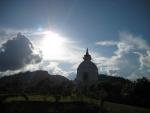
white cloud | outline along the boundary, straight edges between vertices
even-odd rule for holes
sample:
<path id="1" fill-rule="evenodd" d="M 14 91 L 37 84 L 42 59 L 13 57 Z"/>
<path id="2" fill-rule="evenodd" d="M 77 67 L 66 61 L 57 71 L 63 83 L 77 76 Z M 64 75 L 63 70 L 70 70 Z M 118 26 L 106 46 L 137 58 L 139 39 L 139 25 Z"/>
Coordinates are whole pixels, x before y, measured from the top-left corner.
<path id="1" fill-rule="evenodd" d="M 141 69 L 145 67 L 150 67 L 150 51 L 148 49 L 145 54 L 143 54 L 139 52 L 133 52 L 139 56 L 140 68 Z"/>
<path id="2" fill-rule="evenodd" d="M 96 45 L 107 46 L 113 46 L 117 45 L 117 42 L 115 41 L 100 41 L 96 42 Z"/>
<path id="3" fill-rule="evenodd" d="M 147 43 L 141 36 L 137 36 L 130 33 L 124 32 L 120 32 L 119 37 L 120 37 L 120 41 L 126 43 L 129 47 L 130 45 L 130 49 L 149 49 L 149 47 Z"/>
<path id="4" fill-rule="evenodd" d="M 99 65 L 99 68 L 104 68 L 103 71 L 105 68 L 105 72 L 107 72 L 107 74 L 116 75 L 121 75 L 125 76 L 129 78 L 132 77 L 130 78 L 137 77 L 134 75 L 140 76 L 137 74 L 142 74 L 145 76 L 146 76 L 150 73 L 148 70 L 148 69 L 150 66 L 150 47 L 147 43 L 141 36 L 137 36 L 130 33 L 124 32 L 120 32 L 119 35 L 119 40 L 114 42 L 115 41 L 100 41 L 95 44 L 99 45 L 108 46 L 112 46 L 116 45 L 117 49 L 118 50 L 114 51 L 114 55 L 110 58 L 102 57 L 100 56 L 96 61 L 103 65 Z M 138 55 L 139 57 L 139 58 L 134 56 L 132 55 Z M 133 56 L 134 58 L 131 58 L 129 55 Z M 137 61 L 136 63 L 135 65 L 135 61 Z M 139 66 L 138 64 L 139 62 Z M 124 75 L 125 74 L 127 75 Z"/>

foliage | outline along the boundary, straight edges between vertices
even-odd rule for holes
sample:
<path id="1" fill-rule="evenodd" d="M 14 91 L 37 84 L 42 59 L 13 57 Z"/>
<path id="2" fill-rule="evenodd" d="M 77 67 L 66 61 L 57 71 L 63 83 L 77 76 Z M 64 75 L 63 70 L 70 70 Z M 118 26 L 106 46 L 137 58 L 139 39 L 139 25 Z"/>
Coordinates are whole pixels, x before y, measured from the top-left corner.
<path id="1" fill-rule="evenodd" d="M 74 81 L 70 81 L 68 80 L 64 77 L 56 75 L 57 76 L 51 75 L 50 76 L 47 72 L 41 71 L 36 71 L 38 72 L 34 72 L 20 73 L 20 74 L 7 77 L 4 77 L 0 79 L 0 94 L 3 95 L 3 94 L 12 95 L 16 94 L 17 95 L 50 95 L 54 97 L 56 101 L 61 101 L 62 97 L 66 97 L 68 96 L 72 98 L 77 98 L 75 97 L 82 99 L 85 97 L 93 98 L 94 99 L 101 100 L 102 106 L 105 101 L 109 101 L 118 103 L 127 104 L 146 107 L 150 108 L 150 79 L 149 81 L 146 77 L 140 78 L 135 81 L 131 81 L 120 77 L 115 77 L 103 75 L 101 76 L 100 74 L 98 83 L 93 84 L 93 85 L 77 87 Z"/>

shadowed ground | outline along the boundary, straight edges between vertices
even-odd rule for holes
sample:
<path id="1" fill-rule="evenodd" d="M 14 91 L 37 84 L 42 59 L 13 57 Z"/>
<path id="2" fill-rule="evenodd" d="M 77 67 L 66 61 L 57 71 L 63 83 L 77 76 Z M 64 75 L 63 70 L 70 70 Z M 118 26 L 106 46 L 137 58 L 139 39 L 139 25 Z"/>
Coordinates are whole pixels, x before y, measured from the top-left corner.
<path id="1" fill-rule="evenodd" d="M 100 109 L 96 106 L 92 104 L 90 104 L 83 102 L 58 102 L 60 103 L 53 102 L 49 102 L 33 101 L 20 101 L 16 102 L 4 103 L 1 107 L 3 108 L 1 108 L 4 113 L 97 113 L 99 110 Z"/>
<path id="2" fill-rule="evenodd" d="M 76 98 L 64 97 L 60 99 L 56 100 L 57 99 L 52 96 L 36 95 L 24 96 L 23 94 L 22 96 L 14 95 L 2 95 L 0 99 L 1 100 L 0 105 L 0 113 L 150 113 L 150 109 L 148 109 L 140 107 L 132 106 L 123 104 L 119 104 L 111 102 L 105 101 L 104 103 L 103 110 L 100 106 L 100 100 L 91 99 L 86 97 L 82 98 L 80 96 Z"/>

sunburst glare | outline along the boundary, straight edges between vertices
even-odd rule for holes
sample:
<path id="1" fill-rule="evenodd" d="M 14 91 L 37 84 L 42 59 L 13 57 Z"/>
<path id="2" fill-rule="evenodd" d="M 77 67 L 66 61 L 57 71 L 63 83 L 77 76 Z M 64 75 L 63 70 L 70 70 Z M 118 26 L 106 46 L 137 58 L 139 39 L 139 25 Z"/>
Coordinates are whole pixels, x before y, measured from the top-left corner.
<path id="1" fill-rule="evenodd" d="M 41 43 L 41 48 L 43 56 L 44 57 L 47 59 L 62 59 L 62 57 L 65 52 L 65 47 L 64 49 L 65 43 L 65 38 L 64 38 L 60 36 L 56 33 L 50 31 L 46 31 L 44 32 L 43 33 L 43 39 Z"/>

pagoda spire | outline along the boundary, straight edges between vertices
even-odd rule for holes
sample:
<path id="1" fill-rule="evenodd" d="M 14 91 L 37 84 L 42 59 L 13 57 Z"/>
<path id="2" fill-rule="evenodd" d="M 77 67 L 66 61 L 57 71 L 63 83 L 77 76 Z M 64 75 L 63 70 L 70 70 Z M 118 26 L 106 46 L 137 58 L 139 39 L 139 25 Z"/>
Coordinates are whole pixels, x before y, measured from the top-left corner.
<path id="1" fill-rule="evenodd" d="M 88 51 L 88 47 L 86 50 L 86 53 L 83 58 L 84 60 L 89 61 L 91 60 L 91 56 Z"/>
<path id="2" fill-rule="evenodd" d="M 89 55 L 88 48 L 86 50 L 86 55 Z"/>

